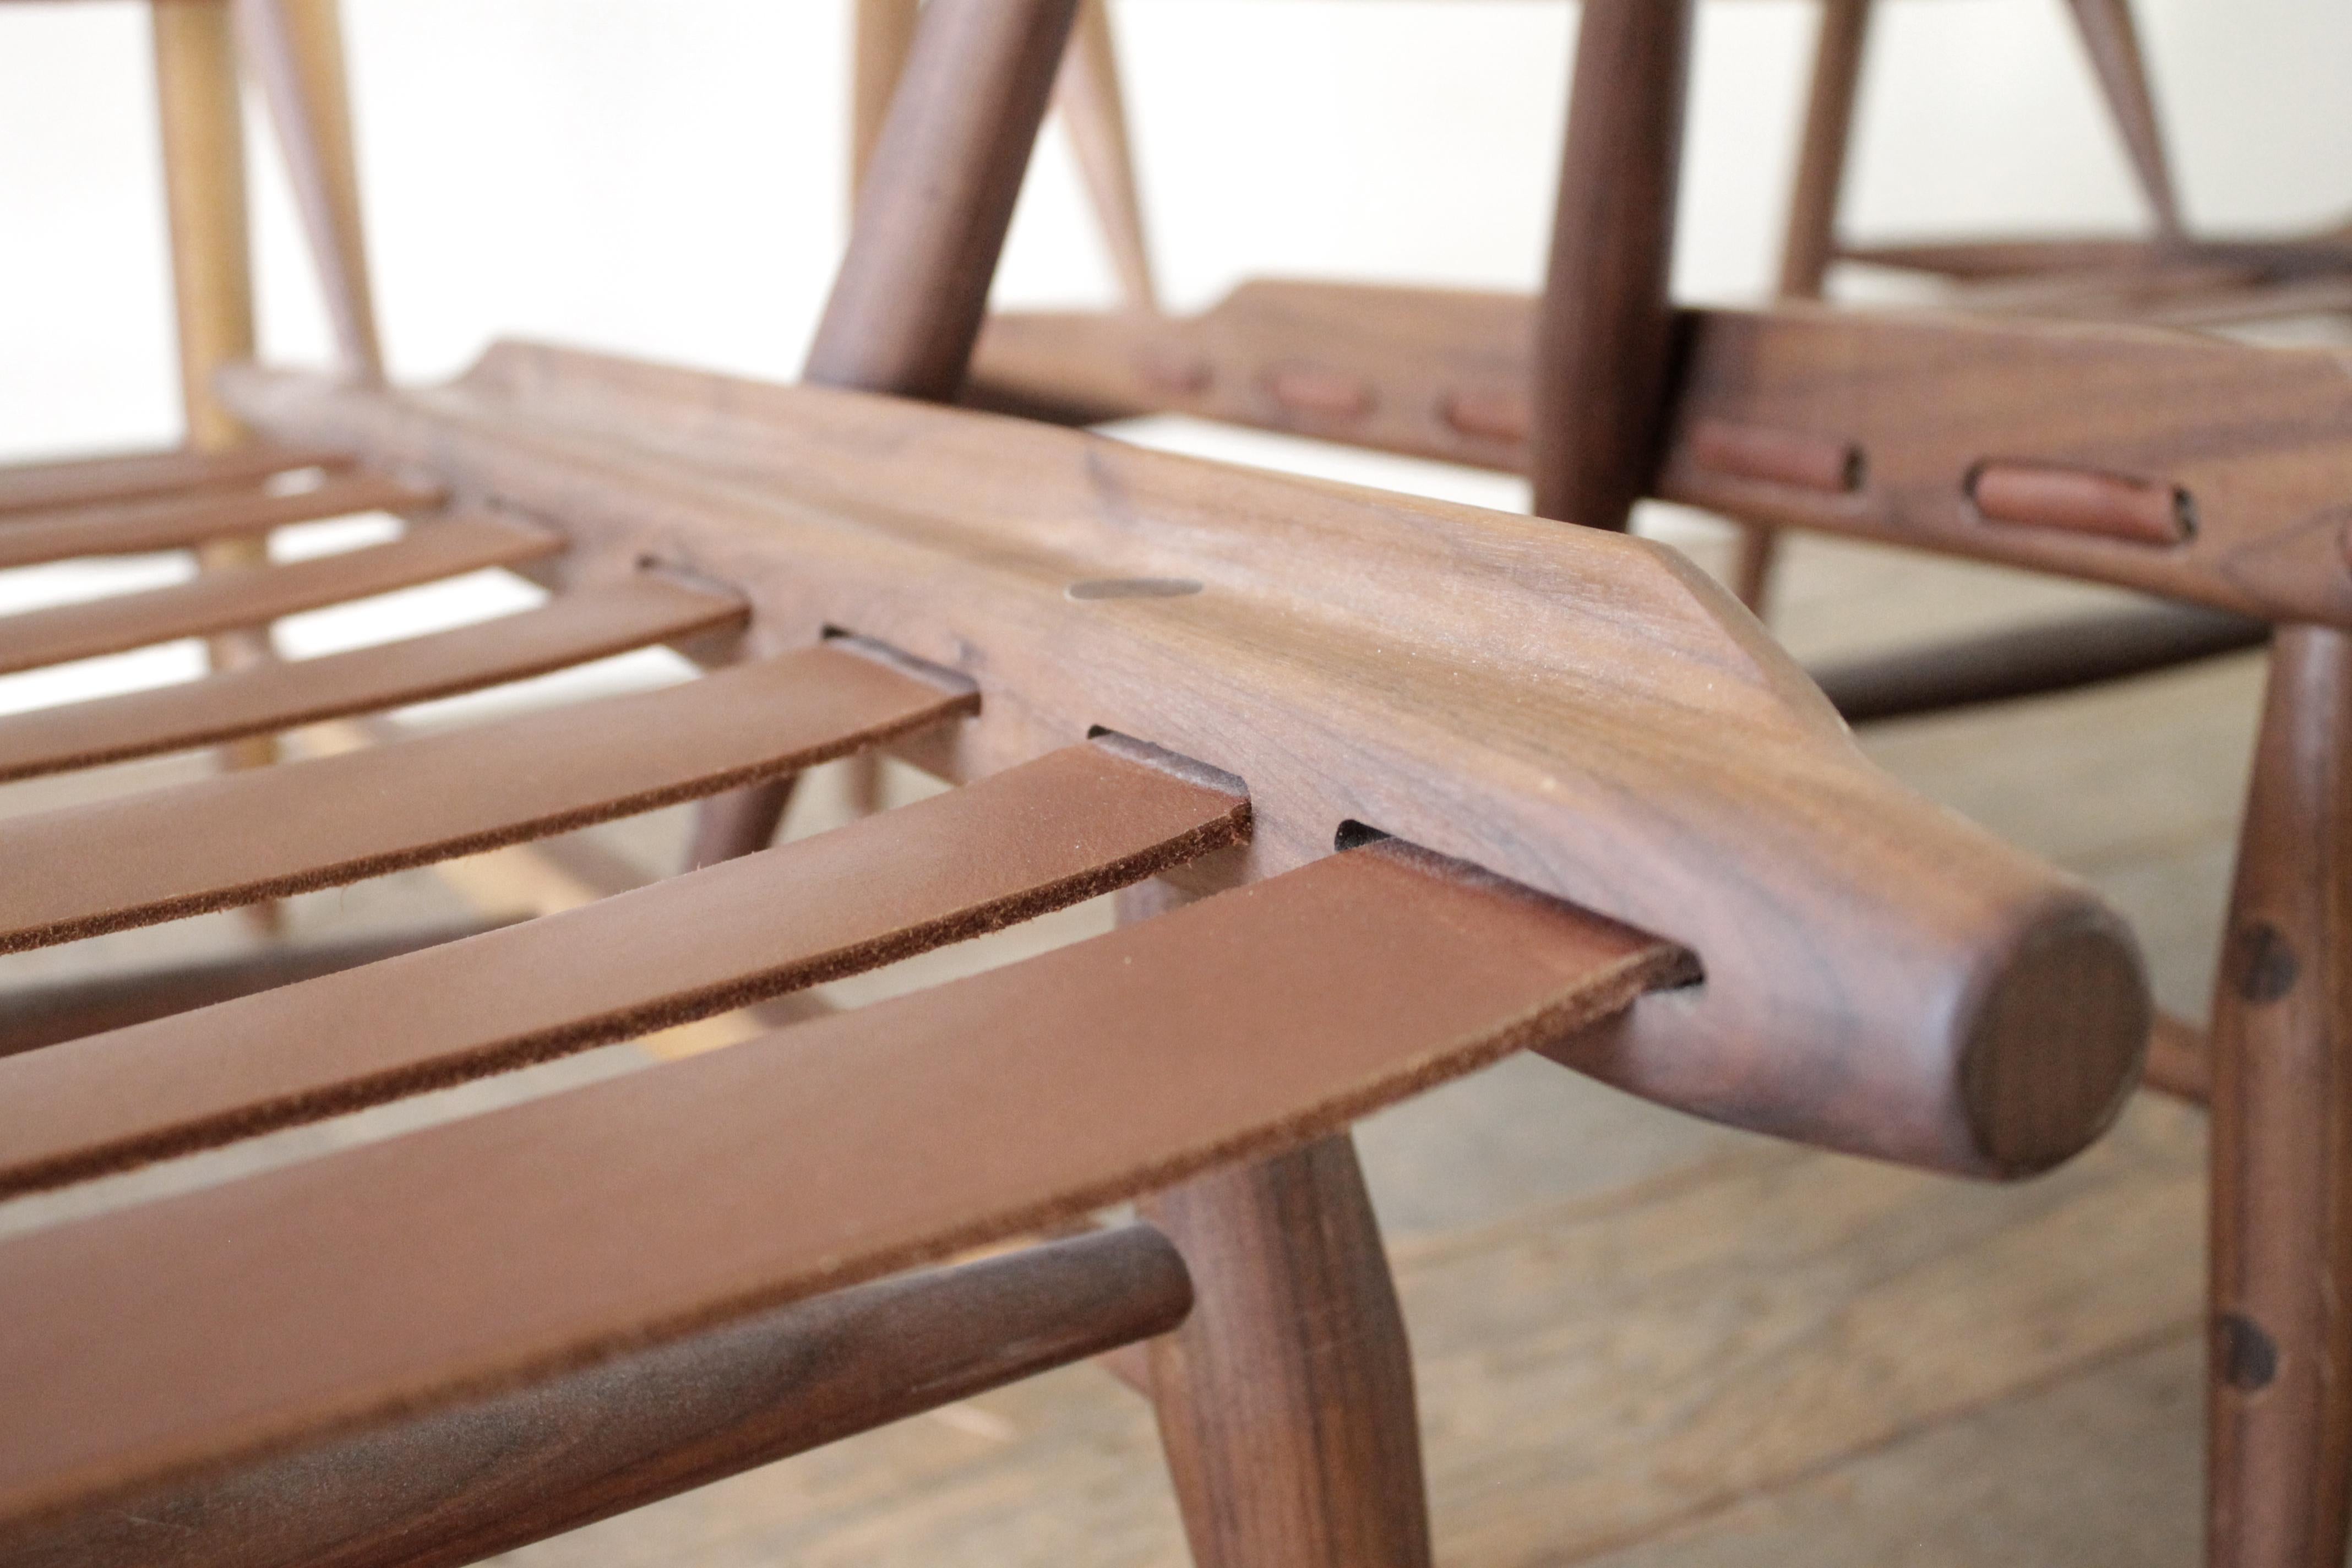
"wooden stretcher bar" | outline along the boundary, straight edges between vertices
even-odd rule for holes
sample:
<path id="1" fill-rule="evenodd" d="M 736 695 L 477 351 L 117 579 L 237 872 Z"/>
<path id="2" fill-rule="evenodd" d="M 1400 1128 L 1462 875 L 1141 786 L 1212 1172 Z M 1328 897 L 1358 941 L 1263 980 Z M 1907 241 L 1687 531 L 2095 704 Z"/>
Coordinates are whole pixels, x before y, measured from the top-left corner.
<path id="1" fill-rule="evenodd" d="M 2190 605 L 2156 605 L 2087 615 L 2063 621 L 2006 629 L 1815 668 L 1812 678 L 1849 723 L 1875 721 L 2073 689 L 2264 646 L 2272 628 L 2263 621 Z"/>
<path id="2" fill-rule="evenodd" d="M 0 470 L 0 514 L 131 500 L 160 494 L 249 487 L 277 475 L 314 468 L 335 469 L 349 466 L 348 454 L 302 450 L 262 442 L 212 449 L 175 449 L 13 465 Z"/>
<path id="3" fill-rule="evenodd" d="M 2145 1043 L 2147 1003 L 2130 940 L 2090 895 L 1874 774 L 1821 696 L 1722 593 L 1671 551 L 1542 521 L 1228 469 L 1066 431 L 824 388 L 771 386 L 556 351 L 504 346 L 451 387 L 401 394 L 272 373 L 232 373 L 226 385 L 242 414 L 278 439 L 340 444 L 392 466 L 431 460 L 454 489 L 563 523 L 573 547 L 559 564 L 588 572 L 651 558 L 741 589 L 770 647 L 845 628 L 970 677 L 989 693 L 982 712 L 909 753 L 950 778 L 980 778 L 1104 729 L 1145 739 L 1249 781 L 1255 827 L 1236 875 L 1265 876 L 1322 856 L 1349 821 L 1395 833 L 1681 942 L 1702 955 L 1707 984 L 1647 1004 L 1571 1064 L 1671 1104 L 1764 1130 L 1958 1169 L 2013 1172 L 2064 1157 L 2112 1116 Z"/>
<path id="4" fill-rule="evenodd" d="M 438 507 L 444 496 L 439 489 L 373 473 L 331 473 L 312 488 L 281 493 L 260 489 L 163 496 L 22 511 L 0 521 L 0 567 L 14 567 L 70 558 L 147 552 L 192 547 L 207 542 L 261 534 L 278 527 L 373 510 L 411 512 Z"/>
<path id="5" fill-rule="evenodd" d="M 835 645 L 725 668 L 671 688 L 577 704 L 419 739 L 13 819 L 0 844 L 0 952 L 15 951 L 340 883 L 625 816 L 792 772 L 973 710 L 973 695 Z"/>
<path id="6" fill-rule="evenodd" d="M 560 551 L 561 536 L 529 524 L 487 515 L 463 513 L 414 526 L 399 540 L 322 557 L 213 574 L 163 588 L 28 612 L 0 618 L 0 674 L 82 658 L 220 631 L 264 625 L 281 616 L 491 567 L 517 565 Z"/>
<path id="7" fill-rule="evenodd" d="M 579 587 L 542 607 L 439 633 L 303 660 L 255 665 L 182 684 L 0 717 L 0 782 L 184 749 L 456 694 L 544 673 L 611 655 L 740 625 L 746 607 L 738 598 L 686 585 L 655 574 L 638 573 L 613 583 Z"/>
<path id="8" fill-rule="evenodd" d="M 1937 273 L 1957 279 L 1978 280 L 2085 271 L 2146 270 L 2217 263 L 2257 268 L 2276 279 L 2352 270 L 2352 233 L 2339 231 L 2281 238 L 2211 237 L 2153 238 L 2100 237 L 2016 238 L 1846 245 L 1838 249 L 1843 258 L 1873 265 Z"/>
<path id="9" fill-rule="evenodd" d="M 1044 956 L 696 1058 L 332 1157 L 0 1243 L 0 1293 L 12 1306 L 0 1363 L 12 1416 L 0 1430 L 0 1521 L 27 1523 L 331 1436 L 370 1418 L 446 1405 L 1070 1218 L 1216 1163 L 1293 1146 L 1415 1089 L 1583 1028 L 1691 972 L 1681 949 L 1422 852 L 1387 842 L 1365 847 Z"/>
<path id="10" fill-rule="evenodd" d="M 0 1060 L 0 1102 L 41 1106 L 41 1114 L 0 1123 L 0 1194 L 57 1184 L 706 1017 L 980 934 L 1168 869 L 1246 837 L 1248 807 L 1243 795 L 1097 742 L 1075 746 L 916 805 L 537 921 L 151 1024 Z"/>
<path id="11" fill-rule="evenodd" d="M 919 1271 L 770 1310 L 690 1339 L 627 1353 L 524 1387 L 398 1419 L 193 1486 L 166 1487 L 9 1538 L 10 1561 L 21 1568 L 149 1568 L 163 1537 L 178 1561 L 218 1568 L 348 1568 L 385 1562 L 409 1568 L 453 1568 L 1176 1327 L 1192 1305 L 1192 1285 L 1178 1250 L 1154 1228 L 1132 1225 L 946 1268 Z"/>
<path id="12" fill-rule="evenodd" d="M 2160 329 L 1787 306 L 1762 311 L 1680 310 L 1668 425 L 1651 493 L 1755 524 L 1822 530 L 2108 583 L 2263 619 L 2352 626 L 2352 475 L 2341 458 L 2352 435 L 2352 387 L 2332 351 L 2251 347 Z M 1248 283 L 1201 318 L 1170 322 L 1097 313 L 994 317 L 975 355 L 972 402 L 1084 422 L 1163 409 L 1517 472 L 1527 467 L 1534 302 L 1522 296 L 1387 287 Z M 2080 508 L 2055 508 L 2041 521 L 1997 520 L 1978 507 L 1975 478 L 1990 465 L 2030 466 L 2126 495 L 2161 492 L 2182 525 L 2158 535 L 2118 503 L 2114 528 L 2085 528 Z M 1361 389 L 1350 404 L 1285 402 L 1276 370 L 1304 367 Z M 1818 452 L 1803 465 L 1851 479 L 1800 481 L 1790 462 Z"/>

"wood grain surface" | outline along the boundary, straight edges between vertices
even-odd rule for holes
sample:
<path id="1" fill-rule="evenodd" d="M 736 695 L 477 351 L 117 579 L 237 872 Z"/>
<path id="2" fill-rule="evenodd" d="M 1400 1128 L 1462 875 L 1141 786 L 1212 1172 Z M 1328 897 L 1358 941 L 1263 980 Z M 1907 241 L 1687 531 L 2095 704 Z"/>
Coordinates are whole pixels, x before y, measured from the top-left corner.
<path id="1" fill-rule="evenodd" d="M 566 523 L 576 561 L 663 559 L 746 592 L 763 636 L 789 644 L 841 626 L 971 676 L 986 693 L 982 714 L 921 759 L 952 776 L 982 776 L 1105 727 L 1206 762 L 1249 782 L 1256 826 L 1247 858 L 1256 875 L 1320 856 L 1349 820 L 1410 837 L 1677 939 L 1702 953 L 1706 984 L 1647 1003 L 1586 1069 L 1701 1114 L 1846 1147 L 1984 1172 L 2033 1168 L 2072 1152 L 2114 1113 L 2147 1027 L 2137 962 L 2120 928 L 2077 889 L 1872 773 L 1814 689 L 1739 608 L 1671 552 L 1619 535 L 1204 465 L 1061 430 L 815 388 L 770 387 L 541 349 L 504 348 L 450 389 L 394 395 L 277 374 L 240 377 L 234 400 L 279 439 L 339 440 L 401 462 L 432 451 L 455 484 Z M 1091 584 L 1200 583 L 1200 593 L 1103 596 Z"/>

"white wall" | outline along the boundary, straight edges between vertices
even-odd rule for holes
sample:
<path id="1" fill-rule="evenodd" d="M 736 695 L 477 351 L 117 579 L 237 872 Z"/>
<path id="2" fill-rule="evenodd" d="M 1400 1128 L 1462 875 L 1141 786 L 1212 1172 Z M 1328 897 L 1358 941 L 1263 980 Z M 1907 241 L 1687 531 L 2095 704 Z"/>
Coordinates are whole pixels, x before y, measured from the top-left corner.
<path id="1" fill-rule="evenodd" d="M 404 377 L 446 374 L 498 333 L 537 334 L 779 377 L 795 368 L 841 241 L 847 0 L 346 0 L 373 250 L 390 356 Z M 1570 41 L 1571 7 L 1536 0 L 1115 0 L 1160 267 L 1171 301 L 1197 305 L 1251 271 L 1517 285 L 1538 276 Z M 169 439 L 176 428 L 144 6 L 110 3 L 0 7 L 0 457 Z M 1853 228 L 1874 236 L 1985 226 L 2132 226 L 2137 205 L 2056 0 L 1887 0 L 1873 43 L 1852 193 Z M 2352 8 L 2336 0 L 2139 0 L 2190 213 L 2200 224 L 2291 226 L 2352 210 Z M 1726 299 L 1753 294 L 1770 272 L 1812 24 L 1808 0 L 1729 0 L 1704 7 L 1678 273 L 1685 292 Z M 1058 137 L 1051 137 L 1024 200 L 1001 287 L 1021 302 L 1107 297 L 1109 282 Z M 282 357 L 322 357 L 326 336 L 274 163 L 256 190 L 267 347 Z"/>

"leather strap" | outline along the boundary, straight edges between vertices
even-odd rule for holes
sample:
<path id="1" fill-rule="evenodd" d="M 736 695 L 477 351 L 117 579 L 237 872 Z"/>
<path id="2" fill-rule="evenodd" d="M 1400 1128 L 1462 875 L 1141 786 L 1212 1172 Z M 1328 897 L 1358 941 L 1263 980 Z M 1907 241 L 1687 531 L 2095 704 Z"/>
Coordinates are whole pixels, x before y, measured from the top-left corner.
<path id="1" fill-rule="evenodd" d="M 0 951 L 14 951 L 341 883 L 674 804 L 814 764 L 921 726 L 975 710 L 978 699 L 832 644 L 722 670 L 671 688 L 539 711 L 509 721 L 14 819 L 0 842 Z"/>
<path id="2" fill-rule="evenodd" d="M 397 541 L 330 555 L 251 570 L 212 573 L 164 588 L 41 609 L 0 618 L 0 674 L 218 631 L 263 626 L 280 616 L 488 567 L 515 564 L 561 551 L 562 538 L 546 530 L 482 513 L 467 513 L 416 526 Z"/>
<path id="3" fill-rule="evenodd" d="M 0 468 L 0 514 L 124 500 L 163 493 L 245 485 L 276 474 L 314 467 L 348 467 L 352 460 L 347 453 L 256 442 L 220 451 L 163 450 Z"/>
<path id="4" fill-rule="evenodd" d="M 112 1495 L 558 1372 L 1088 1212 L 1208 1167 L 1293 1145 L 1426 1086 L 1621 1012 L 1643 989 L 1689 971 L 1679 949 L 1392 842 L 1347 852 L 1026 962 L 583 1089 L 0 1245 L 0 1298 L 9 1304 L 0 1363 L 10 1413 L 0 1427 L 0 1523 L 89 1508 Z"/>
<path id="5" fill-rule="evenodd" d="M 0 1059 L 0 1101 L 28 1112 L 0 1119 L 0 1194 L 60 1183 L 668 1026 L 908 956 L 1107 891 L 1246 837 L 1248 809 L 1244 797 L 1088 742 L 915 805 L 546 918 L 248 997 Z"/>
<path id="6" fill-rule="evenodd" d="M 78 557 L 135 553 L 190 547 L 211 540 L 261 533 L 277 527 L 373 510 L 415 511 L 439 505 L 443 492 L 372 473 L 355 471 L 331 474 L 310 489 L 278 495 L 257 489 L 89 504 L 16 513 L 0 524 L 0 568 Z"/>
<path id="7" fill-rule="evenodd" d="M 567 595 L 538 609 L 427 636 L 297 661 L 275 661 L 158 689 L 0 717 L 0 782 L 212 743 L 476 689 L 743 621 L 742 601 L 648 574 Z"/>

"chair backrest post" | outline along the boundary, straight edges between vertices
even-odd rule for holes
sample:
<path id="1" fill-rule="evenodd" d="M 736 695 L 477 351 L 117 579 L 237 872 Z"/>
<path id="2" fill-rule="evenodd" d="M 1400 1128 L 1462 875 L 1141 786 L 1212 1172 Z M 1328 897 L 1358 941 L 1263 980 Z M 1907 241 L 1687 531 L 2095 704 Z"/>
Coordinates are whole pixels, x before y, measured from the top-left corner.
<path id="1" fill-rule="evenodd" d="M 1664 409 L 1671 330 L 1669 282 L 1693 13 L 1692 0 L 1587 0 L 1580 29 L 1548 277 L 1537 330 L 1531 465 L 1537 514 L 1619 531 L 1651 479 Z"/>
<path id="2" fill-rule="evenodd" d="M 874 153 L 868 187 L 861 195 L 849 244 L 803 374 L 807 381 L 937 400 L 951 398 L 962 381 L 1011 216 L 1071 29 L 1076 0 L 933 0 L 925 9 L 898 92 Z"/>

